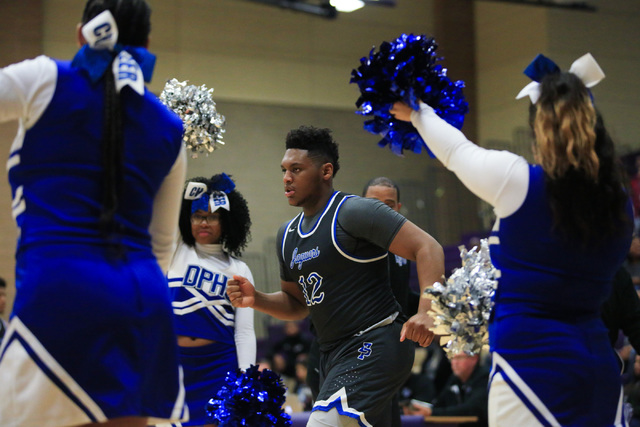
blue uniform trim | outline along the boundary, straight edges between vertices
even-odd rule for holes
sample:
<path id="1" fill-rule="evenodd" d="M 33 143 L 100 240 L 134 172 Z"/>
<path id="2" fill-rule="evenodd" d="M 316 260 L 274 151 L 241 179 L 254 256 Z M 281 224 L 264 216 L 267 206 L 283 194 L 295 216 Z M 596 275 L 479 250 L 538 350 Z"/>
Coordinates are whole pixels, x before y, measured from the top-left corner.
<path id="1" fill-rule="evenodd" d="M 317 219 L 315 223 L 309 232 L 304 233 L 302 229 L 302 224 L 304 220 L 304 214 L 303 211 L 300 215 L 300 220 L 297 227 L 298 233 L 300 237 L 305 238 L 310 236 L 316 231 L 327 212 L 333 204 L 335 199 L 339 192 L 335 191 L 329 201 L 325 206 L 321 215 Z M 351 195 L 346 197 L 352 197 Z"/>
<path id="2" fill-rule="evenodd" d="M 352 261 L 363 263 L 374 262 L 385 258 L 388 256 L 388 252 L 384 252 L 381 256 L 371 258 L 365 257 L 358 257 L 354 255 L 348 253 L 345 248 L 340 245 L 336 233 L 338 225 L 338 221 L 337 220 L 340 208 L 341 208 L 343 203 L 348 199 L 354 197 L 353 195 L 347 195 L 341 200 L 336 209 L 332 220 L 331 233 L 332 240 L 335 247 L 338 252 L 343 256 L 348 259 Z"/>
<path id="3" fill-rule="evenodd" d="M 93 422 L 104 422 L 107 418 L 94 401 L 89 401 L 94 408 L 93 412 L 78 395 L 74 393 L 68 384 L 60 378 L 60 375 L 56 374 L 55 369 L 62 370 L 62 373 L 69 378 L 69 382 L 73 380 L 64 369 L 64 368 L 58 365 L 51 367 L 42 357 L 49 358 L 55 364 L 55 360 L 46 351 L 39 341 L 30 332 L 17 316 L 13 317 L 11 326 L 5 338 L 0 356 L 0 362 L 2 361 L 6 353 L 11 346 L 18 342 L 33 362 L 46 377 L 62 392 Z M 82 389 L 77 383 L 73 382 L 73 388 Z M 89 399 L 91 397 L 85 394 L 84 399 Z M 19 333 L 21 330 L 24 335 L 30 336 L 28 338 Z M 47 354 L 41 355 L 41 352 L 45 352 Z M 33 347 L 40 347 L 39 350 Z M 34 341 L 33 345 L 30 341 Z"/>
<path id="4" fill-rule="evenodd" d="M 71 400 L 94 422 L 98 422 L 98 418 L 74 395 L 66 384 L 60 380 L 43 360 L 39 356 L 36 352 L 25 339 L 18 335 L 15 334 L 10 341 L 17 340 L 20 342 L 31 358 L 38 366 L 43 373 Z"/>
<path id="5" fill-rule="evenodd" d="M 549 423 L 539 410 L 536 407 L 526 396 L 518 386 L 505 371 L 500 365 L 494 365 L 490 378 L 490 384 L 496 374 L 500 373 L 505 382 L 506 382 L 514 393 L 518 396 L 521 401 L 529 410 L 543 426 L 548 427 L 554 427 L 553 424 Z"/>
<path id="6" fill-rule="evenodd" d="M 335 408 L 340 415 L 349 417 L 357 420 L 360 427 L 374 427 L 365 419 L 365 414 L 355 409 L 349 407 L 349 406 L 345 389 L 344 387 L 335 393 L 327 401 L 318 401 L 313 405 L 312 411 L 320 411 L 327 412 Z"/>

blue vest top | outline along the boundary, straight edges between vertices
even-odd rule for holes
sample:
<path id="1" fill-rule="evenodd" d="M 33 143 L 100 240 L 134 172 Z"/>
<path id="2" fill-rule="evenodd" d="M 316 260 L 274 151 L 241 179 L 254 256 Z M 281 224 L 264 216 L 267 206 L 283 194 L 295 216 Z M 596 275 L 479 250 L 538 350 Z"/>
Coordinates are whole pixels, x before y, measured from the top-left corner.
<path id="1" fill-rule="evenodd" d="M 101 162 L 104 93 L 104 78 L 93 86 L 81 70 L 71 67 L 69 62 L 57 62 L 58 74 L 54 96 L 42 116 L 33 127 L 27 130 L 22 146 L 11 154 L 12 160 L 9 176 L 14 202 L 14 212 L 20 231 L 17 256 L 26 249 L 40 245 L 75 244 L 98 248 L 107 244 L 98 227 L 102 196 L 103 169 Z M 147 91 L 144 96 L 139 96 L 128 89 L 124 89 L 121 95 L 123 114 L 124 153 L 124 178 L 115 219 L 121 227 L 120 233 L 111 238 L 131 253 L 152 257 L 149 230 L 153 200 L 163 180 L 176 160 L 181 146 L 182 124 L 179 118 Z"/>
<path id="2" fill-rule="evenodd" d="M 513 214 L 500 220 L 490 239 L 491 262 L 502 272 L 495 298 L 496 303 L 493 317 L 497 320 L 513 314 L 538 316 L 569 320 L 580 318 L 599 317 L 599 309 L 610 292 L 612 278 L 625 257 L 630 246 L 632 220 L 629 221 L 629 232 L 622 236 L 608 239 L 598 245 L 582 249 L 561 239 L 552 232 L 553 218 L 546 195 L 544 172 L 540 166 L 530 164 L 530 177 L 528 193 L 522 206 Z"/>

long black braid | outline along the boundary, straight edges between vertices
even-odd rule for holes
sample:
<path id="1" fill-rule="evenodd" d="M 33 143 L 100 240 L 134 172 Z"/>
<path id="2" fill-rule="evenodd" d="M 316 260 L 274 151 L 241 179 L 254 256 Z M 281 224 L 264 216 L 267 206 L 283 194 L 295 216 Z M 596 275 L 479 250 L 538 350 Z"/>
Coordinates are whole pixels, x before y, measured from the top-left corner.
<path id="1" fill-rule="evenodd" d="M 107 237 L 119 231 L 119 227 L 115 220 L 115 215 L 118 209 L 118 202 L 121 191 L 124 172 L 124 162 L 123 111 L 121 103 L 121 99 L 116 90 L 114 76 L 109 65 L 105 77 L 102 146 L 102 162 L 104 173 L 102 188 L 102 206 L 99 222 L 102 233 Z M 150 19 L 151 9 L 144 0 L 90 0 L 86 3 L 81 23 L 86 23 L 105 10 L 109 10 L 115 18 L 119 32 L 118 43 L 125 45 L 138 46 L 146 46 L 150 30 Z"/>

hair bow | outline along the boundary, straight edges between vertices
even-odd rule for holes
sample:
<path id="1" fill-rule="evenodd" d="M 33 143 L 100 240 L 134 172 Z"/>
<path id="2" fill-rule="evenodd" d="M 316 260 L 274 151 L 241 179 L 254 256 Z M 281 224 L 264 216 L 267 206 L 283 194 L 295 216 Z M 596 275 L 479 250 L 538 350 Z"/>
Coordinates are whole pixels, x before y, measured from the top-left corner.
<path id="1" fill-rule="evenodd" d="M 212 191 L 220 191 L 228 194 L 236 188 L 235 183 L 231 179 L 226 173 L 222 173 L 216 177 L 212 184 Z"/>
<path id="2" fill-rule="evenodd" d="M 189 182 L 185 190 L 184 199 L 189 200 L 193 200 L 191 208 L 192 213 L 199 210 L 215 212 L 219 207 L 230 211 L 230 203 L 227 194 L 235 189 L 235 184 L 227 174 L 222 173 L 213 183 L 210 190 L 205 183 L 197 182 Z M 211 193 L 207 194 L 209 190 Z"/>
<path id="3" fill-rule="evenodd" d="M 112 69 L 118 94 L 124 86 L 129 86 L 140 95 L 144 95 L 144 81 L 150 82 L 152 76 L 156 58 L 143 47 L 131 46 L 124 46 L 118 43 L 118 30 L 116 21 L 109 10 L 105 10 L 84 25 L 81 31 L 83 36 L 87 42 L 78 52 L 72 62 L 72 66 L 84 69 L 88 72 L 90 79 L 94 83 L 102 77 L 111 63 L 115 52 L 117 56 L 113 61 Z"/>
<path id="4" fill-rule="evenodd" d="M 539 54 L 529 65 L 524 71 L 524 74 L 534 80 L 523 88 L 515 98 L 520 99 L 528 95 L 534 105 L 540 97 L 540 82 L 547 74 L 560 72 L 560 68 L 551 60 L 543 55 Z M 574 74 L 580 78 L 587 88 L 591 88 L 600 82 L 605 76 L 603 71 L 590 53 L 587 53 L 572 63 L 569 72 Z"/>

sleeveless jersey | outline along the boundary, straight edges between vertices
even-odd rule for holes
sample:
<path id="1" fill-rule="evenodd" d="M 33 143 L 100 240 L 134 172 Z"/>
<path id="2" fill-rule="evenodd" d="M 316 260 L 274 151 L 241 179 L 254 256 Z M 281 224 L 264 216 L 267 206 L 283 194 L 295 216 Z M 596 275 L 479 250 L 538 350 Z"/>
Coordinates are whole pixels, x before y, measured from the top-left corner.
<path id="1" fill-rule="evenodd" d="M 567 243 L 552 232 L 553 216 L 547 200 L 544 173 L 541 167 L 531 165 L 528 193 L 522 206 L 513 214 L 499 220 L 490 237 L 491 260 L 500 271 L 489 333 L 493 364 L 490 389 L 490 415 L 495 412 L 497 417 L 506 417 L 510 406 L 504 404 L 503 400 L 520 405 L 517 414 L 530 414 L 543 425 L 592 425 L 603 426 L 620 425 L 622 396 L 618 364 L 599 313 L 600 307 L 609 294 L 614 273 L 623 260 L 629 248 L 632 223 L 630 219 L 628 233 L 582 250 L 578 245 Z"/>
<path id="2" fill-rule="evenodd" d="M 226 284 L 235 275 L 245 276 L 253 284 L 253 278 L 250 270 L 245 263 L 222 252 L 213 255 L 204 253 L 181 242 L 174 256 L 168 274 L 168 279 L 173 301 L 172 303 L 176 325 L 176 334 L 181 335 L 209 339 L 235 346 L 234 332 L 235 328 L 235 309 L 229 301 L 226 292 Z"/>
<path id="3" fill-rule="evenodd" d="M 81 75 L 84 71 L 71 67 L 68 61 L 56 61 L 58 75 L 54 96 L 41 117 L 26 133 L 24 139 L 14 141 L 8 163 L 13 200 L 13 213 L 21 232 L 16 256 L 29 246 L 72 243 L 93 246 L 105 245 L 106 241 L 100 232 L 98 220 L 101 208 L 101 200 L 103 176 L 102 153 L 103 114 L 95 114 L 103 110 L 104 78 L 94 85 Z M 125 89 L 122 93 L 124 145 L 124 176 L 115 219 L 120 227 L 120 234 L 112 236 L 111 243 L 119 243 L 131 252 L 152 257 L 149 228 L 154 196 L 176 160 L 181 147 L 182 124 L 178 116 L 161 104 L 154 95 L 147 91 L 142 97 Z"/>
<path id="4" fill-rule="evenodd" d="M 141 97 L 126 89 L 121 93 L 123 113 L 124 161 L 122 189 L 115 218 L 119 231 L 108 242 L 99 230 L 103 183 L 102 148 L 104 82 L 90 84 L 83 71 L 71 67 L 69 62 L 51 62 L 47 72 L 56 73 L 54 94 L 35 123 L 25 131 L 23 114 L 7 165 L 13 198 L 13 214 L 21 233 L 16 254 L 16 293 L 11 322 L 0 353 L 0 382 L 18 385 L 0 396 L 0 425 L 83 425 L 131 415 L 148 417 L 158 423 L 183 421 L 187 414 L 166 278 L 153 254 L 149 231 L 154 201 L 162 183 L 173 167 L 181 150 L 182 124 L 179 117 L 165 107 L 148 91 Z M 123 256 L 107 260 L 111 244 L 116 244 Z M 51 80 L 48 75 L 38 89 L 42 91 Z M 27 62 L 24 67 L 39 65 Z"/>
<path id="5" fill-rule="evenodd" d="M 304 216 L 302 212 L 292 220 L 284 231 L 279 255 L 285 281 L 297 282 L 306 300 L 321 349 L 326 351 L 334 347 L 338 341 L 363 331 L 395 312 L 400 310 L 389 285 L 387 249 L 355 236 L 357 242 L 348 252 L 340 244 L 340 236 L 350 231 L 343 229 L 337 219 L 340 208 L 344 202 L 353 196 L 336 191 L 329 201 L 311 230 L 304 232 L 301 225 Z"/>
<path id="6" fill-rule="evenodd" d="M 610 293 L 612 279 L 618 267 L 624 259 L 630 245 L 631 221 L 628 232 L 617 238 L 611 238 L 596 247 L 592 246 L 582 250 L 574 244 L 566 242 L 553 233 L 553 216 L 547 200 L 544 173 L 540 166 L 530 165 L 530 180 L 528 193 L 522 206 L 513 214 L 498 221 L 489 240 L 492 262 L 501 272 L 494 310 L 496 319 L 516 314 L 542 315 L 557 318 L 574 319 L 578 316 L 598 317 L 601 305 Z"/>

